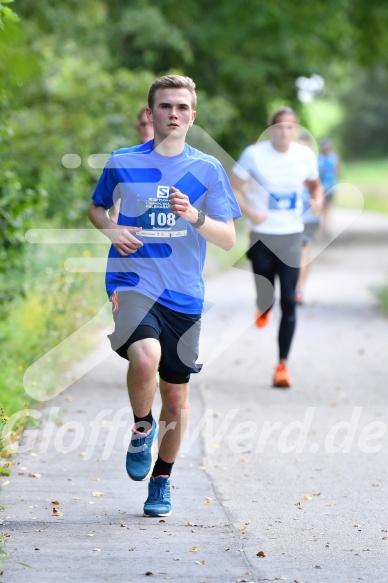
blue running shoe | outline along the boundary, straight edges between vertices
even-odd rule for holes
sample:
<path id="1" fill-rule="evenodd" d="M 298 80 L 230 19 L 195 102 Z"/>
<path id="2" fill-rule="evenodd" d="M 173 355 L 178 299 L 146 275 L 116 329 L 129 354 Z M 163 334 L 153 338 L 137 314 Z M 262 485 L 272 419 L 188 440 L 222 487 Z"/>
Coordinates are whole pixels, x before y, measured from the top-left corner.
<path id="1" fill-rule="evenodd" d="M 154 517 L 171 516 L 171 494 L 170 490 L 171 486 L 171 482 L 169 476 L 160 475 L 162 476 L 151 477 L 148 488 L 148 497 L 144 505 L 144 516 Z"/>
<path id="2" fill-rule="evenodd" d="M 150 476 L 152 463 L 152 447 L 158 435 L 158 425 L 154 419 L 152 427 L 147 433 L 141 433 L 132 428 L 132 434 L 131 441 L 129 445 L 126 457 L 126 470 L 130 478 L 135 481 L 142 481 L 146 479 Z"/>

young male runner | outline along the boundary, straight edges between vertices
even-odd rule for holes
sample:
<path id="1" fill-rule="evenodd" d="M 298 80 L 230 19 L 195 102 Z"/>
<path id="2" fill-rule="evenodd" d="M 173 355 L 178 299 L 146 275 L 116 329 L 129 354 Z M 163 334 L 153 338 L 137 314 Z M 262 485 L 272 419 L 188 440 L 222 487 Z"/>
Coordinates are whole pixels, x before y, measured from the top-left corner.
<path id="1" fill-rule="evenodd" d="M 199 372 L 201 366 L 196 364 L 204 290 L 202 274 L 207 241 L 229 251 L 235 243 L 234 220 L 241 214 L 225 172 L 217 160 L 187 145 L 185 137 L 196 116 L 196 95 L 194 82 L 188 77 L 169 75 L 155 80 L 149 91 L 147 117 L 153 123 L 154 139 L 144 144 L 113 152 L 97 184 L 89 209 L 89 218 L 111 241 L 106 274 L 106 289 L 112 303 L 115 331 L 110 337 L 112 348 L 130 362 L 127 379 L 128 391 L 135 422 L 126 458 L 126 468 L 129 476 L 136 481 L 146 480 L 152 471 L 144 512 L 145 516 L 165 516 L 171 514 L 170 475 L 188 419 L 189 411 L 188 395 L 190 374 Z M 159 455 L 152 470 L 151 447 L 157 436 L 158 426 L 151 409 L 155 394 L 157 370 L 159 371 L 162 406 L 160 420 L 168 429 L 159 444 Z M 118 197 L 122 200 L 117 224 L 110 220 L 107 213 Z"/>

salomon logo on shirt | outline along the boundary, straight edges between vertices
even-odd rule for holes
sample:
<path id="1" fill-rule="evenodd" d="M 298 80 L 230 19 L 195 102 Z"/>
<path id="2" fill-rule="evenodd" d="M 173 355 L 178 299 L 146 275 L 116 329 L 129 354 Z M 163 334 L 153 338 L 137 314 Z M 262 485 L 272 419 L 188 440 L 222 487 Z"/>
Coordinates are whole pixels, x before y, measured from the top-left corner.
<path id="1" fill-rule="evenodd" d="M 165 199 L 168 198 L 169 194 L 169 190 L 170 190 L 169 186 L 164 186 L 158 185 L 157 190 L 157 198 L 161 198 Z"/>

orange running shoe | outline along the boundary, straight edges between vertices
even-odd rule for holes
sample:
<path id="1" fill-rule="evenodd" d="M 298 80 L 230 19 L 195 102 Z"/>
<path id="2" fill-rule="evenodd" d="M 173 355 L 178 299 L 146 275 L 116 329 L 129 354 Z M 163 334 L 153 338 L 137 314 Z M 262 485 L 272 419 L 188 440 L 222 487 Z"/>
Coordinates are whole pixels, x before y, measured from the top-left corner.
<path id="1" fill-rule="evenodd" d="M 267 326 L 270 321 L 272 317 L 272 310 L 270 309 L 263 313 L 257 312 L 256 318 L 255 321 L 257 327 L 259 328 L 263 328 Z"/>
<path id="2" fill-rule="evenodd" d="M 275 371 L 273 378 L 273 387 L 288 388 L 292 386 L 292 380 L 289 373 L 286 365 L 282 363 L 279 363 Z"/>

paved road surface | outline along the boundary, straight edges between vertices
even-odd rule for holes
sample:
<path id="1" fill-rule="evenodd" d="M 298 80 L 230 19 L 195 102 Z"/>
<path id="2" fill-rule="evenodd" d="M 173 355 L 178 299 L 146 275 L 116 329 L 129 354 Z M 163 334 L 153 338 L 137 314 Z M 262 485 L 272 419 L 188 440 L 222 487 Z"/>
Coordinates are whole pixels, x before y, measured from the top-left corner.
<path id="1" fill-rule="evenodd" d="M 279 313 L 277 307 L 269 327 L 261 331 L 253 326 L 254 293 L 252 276 L 247 265 L 232 269 L 207 283 L 207 296 L 214 305 L 204 318 L 201 356 L 205 364 L 203 372 L 191 381 L 192 422 L 173 474 L 173 516 L 162 520 L 142 518 L 142 507 L 146 494 L 146 483 L 134 484 L 125 476 L 124 455 L 131 418 L 124 386 L 125 363 L 108 351 L 105 341 L 83 365 L 90 371 L 58 397 L 47 403 L 41 428 L 25 434 L 22 444 L 26 450 L 15 458 L 11 477 L 2 479 L 0 502 L 7 506 L 3 530 L 9 534 L 7 546 L 11 558 L 1 579 L 10 583 L 113 581 L 183 581 L 199 583 L 265 581 L 353 583 L 358 581 L 387 582 L 386 566 L 388 553 L 387 412 L 386 398 L 387 380 L 388 320 L 379 312 L 371 288 L 388 280 L 388 218 L 364 213 L 314 261 L 309 277 L 305 305 L 299 309 L 298 327 L 289 363 L 295 386 L 290 390 L 272 389 L 270 383 L 276 360 L 276 341 Z M 347 213 L 336 213 L 336 225 L 343 225 L 355 218 Z M 22 567 L 17 561 L 29 564 L 31 568 Z M 53 507 L 62 514 L 54 517 Z"/>

